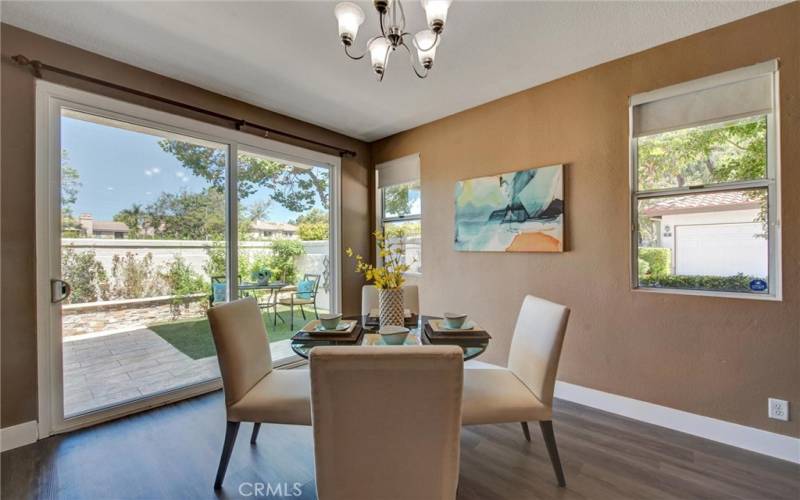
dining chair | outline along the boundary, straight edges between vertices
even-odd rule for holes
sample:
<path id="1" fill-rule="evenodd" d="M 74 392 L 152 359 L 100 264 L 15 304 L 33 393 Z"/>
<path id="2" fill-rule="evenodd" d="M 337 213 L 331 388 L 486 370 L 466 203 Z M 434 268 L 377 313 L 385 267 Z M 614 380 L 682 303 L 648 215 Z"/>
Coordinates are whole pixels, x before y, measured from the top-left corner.
<path id="1" fill-rule="evenodd" d="M 362 288 L 362 316 L 369 315 L 370 311 L 379 308 L 378 289 L 373 285 L 364 285 Z M 419 291 L 417 285 L 408 285 L 402 287 L 403 291 L 403 297 L 404 309 L 409 309 L 412 314 L 419 314 Z"/>
<path id="2" fill-rule="evenodd" d="M 316 302 L 318 290 L 321 280 L 321 274 L 312 274 L 306 273 L 303 278 L 302 282 L 311 282 L 311 290 L 295 290 L 290 293 L 288 297 L 279 298 L 278 302 L 282 305 L 290 306 L 290 330 L 294 330 L 293 324 L 294 316 L 294 307 L 299 306 L 303 319 L 306 320 L 306 314 L 303 305 L 313 305 L 315 316 L 319 320 L 319 315 L 317 309 Z"/>
<path id="3" fill-rule="evenodd" d="M 455 498 L 458 483 L 463 369 L 463 352 L 456 346 L 321 346 L 310 351 L 311 394 L 317 493 L 319 500 L 414 499 L 442 500 Z"/>
<path id="4" fill-rule="evenodd" d="M 208 310 L 208 317 L 217 354 L 224 390 L 227 423 L 222 453 L 214 485 L 215 490 L 221 488 L 241 422 L 254 422 L 250 443 L 255 445 L 261 423 L 271 423 L 305 425 L 311 424 L 309 375 L 307 370 L 273 370 L 269 342 L 257 302 L 253 297 L 216 305 Z"/>
<path id="5" fill-rule="evenodd" d="M 530 441 L 528 421 L 538 420 L 559 486 L 565 486 L 565 480 L 556 444 L 552 421 L 552 406 L 557 369 L 570 310 L 566 307 L 528 294 L 524 300 L 517 321 L 512 340 L 507 367 L 497 367 L 493 369 L 465 367 L 462 424 L 467 425 L 520 422 L 525 439 Z"/>

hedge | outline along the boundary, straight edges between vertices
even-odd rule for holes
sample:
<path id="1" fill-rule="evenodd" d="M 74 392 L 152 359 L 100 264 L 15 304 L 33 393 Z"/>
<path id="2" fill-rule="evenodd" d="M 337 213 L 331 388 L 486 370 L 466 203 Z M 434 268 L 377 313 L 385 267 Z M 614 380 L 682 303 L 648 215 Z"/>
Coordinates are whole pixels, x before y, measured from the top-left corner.
<path id="1" fill-rule="evenodd" d="M 655 276 L 669 275 L 671 271 L 671 251 L 669 248 L 651 247 L 638 247 L 639 258 L 644 261 L 649 265 L 649 274 Z"/>
<path id="2" fill-rule="evenodd" d="M 693 290 L 706 290 L 753 293 L 754 291 L 750 289 L 750 282 L 756 279 L 767 279 L 741 274 L 731 276 L 687 275 L 640 276 L 639 285 L 645 287 L 690 289 Z M 755 293 L 767 293 L 767 290 L 764 291 Z"/>

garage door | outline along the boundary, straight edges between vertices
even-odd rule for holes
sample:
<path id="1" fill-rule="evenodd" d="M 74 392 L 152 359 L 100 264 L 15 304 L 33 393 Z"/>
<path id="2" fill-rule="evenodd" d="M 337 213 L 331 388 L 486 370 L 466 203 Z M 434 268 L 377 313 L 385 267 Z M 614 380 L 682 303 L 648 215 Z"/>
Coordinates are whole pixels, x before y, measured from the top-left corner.
<path id="1" fill-rule="evenodd" d="M 731 276 L 740 273 L 752 276 L 766 276 L 768 269 L 768 244 L 766 239 L 757 236 L 763 231 L 761 223 L 740 223 L 697 225 L 679 225 L 675 227 L 675 274 Z"/>

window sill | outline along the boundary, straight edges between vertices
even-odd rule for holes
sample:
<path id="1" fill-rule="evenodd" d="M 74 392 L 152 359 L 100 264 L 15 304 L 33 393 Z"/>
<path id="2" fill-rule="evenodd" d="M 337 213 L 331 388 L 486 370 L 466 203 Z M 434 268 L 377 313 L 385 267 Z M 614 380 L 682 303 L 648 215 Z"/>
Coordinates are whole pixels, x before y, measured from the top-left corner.
<path id="1" fill-rule="evenodd" d="M 708 291 L 681 289 L 660 288 L 632 287 L 631 292 L 664 294 L 683 295 L 697 296 L 717 298 L 729 298 L 751 300 L 766 301 L 781 302 L 782 298 L 780 294 L 775 295 L 759 294 L 750 294 L 734 292 L 712 291 Z"/>

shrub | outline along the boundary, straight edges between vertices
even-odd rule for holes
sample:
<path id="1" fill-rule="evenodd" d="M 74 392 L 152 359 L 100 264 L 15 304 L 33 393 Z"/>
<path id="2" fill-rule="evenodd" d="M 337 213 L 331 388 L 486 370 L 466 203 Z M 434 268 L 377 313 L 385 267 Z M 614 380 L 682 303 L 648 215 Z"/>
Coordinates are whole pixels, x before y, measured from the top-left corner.
<path id="1" fill-rule="evenodd" d="M 639 277 L 643 277 L 648 274 L 649 274 L 650 270 L 650 265 L 644 260 L 640 257 L 639 259 L 638 257 L 638 273 Z"/>
<path id="2" fill-rule="evenodd" d="M 85 303 L 108 299 L 108 276 L 102 264 L 97 260 L 94 251 L 80 252 L 65 247 L 62 252 L 62 278 L 72 286 L 72 292 L 66 303 Z"/>
<path id="3" fill-rule="evenodd" d="M 149 297 L 161 295 L 166 292 L 165 287 L 160 275 L 154 271 L 152 263 L 153 257 L 149 252 L 139 260 L 133 252 L 127 252 L 124 256 L 114 255 L 112 259 L 111 282 L 111 297 L 117 299 L 129 299 Z"/>
<path id="4" fill-rule="evenodd" d="M 645 261 L 649 267 L 649 274 L 653 276 L 660 276 L 669 275 L 671 271 L 671 252 L 669 248 L 649 247 L 639 247 L 639 259 Z"/>
<path id="5" fill-rule="evenodd" d="M 296 280 L 297 267 L 296 269 L 295 258 L 305 253 L 305 249 L 301 241 L 286 239 L 272 241 L 272 254 L 269 260 L 269 265 L 272 275 L 276 279 L 283 279 L 289 283 L 294 283 Z"/>
<path id="6" fill-rule="evenodd" d="M 639 281 L 640 286 L 660 288 L 674 288 L 696 290 L 708 290 L 751 293 L 750 282 L 755 279 L 765 279 L 745 275 L 741 273 L 733 276 L 688 275 L 663 275 L 659 276 L 653 275 L 641 277 Z"/>
<path id="7" fill-rule="evenodd" d="M 207 262 L 204 267 L 206 273 L 209 277 L 226 276 L 226 258 L 227 252 L 225 243 L 221 241 L 215 241 L 206 251 L 209 257 Z M 238 274 L 241 279 L 249 279 L 251 266 L 248 254 L 240 252 L 238 259 Z"/>
<path id="8" fill-rule="evenodd" d="M 301 240 L 312 240 L 316 241 L 328 239 L 329 227 L 327 220 L 322 222 L 301 222 L 298 226 L 298 235 Z"/>
<path id="9" fill-rule="evenodd" d="M 207 288 L 204 279 L 195 272 L 185 261 L 181 256 L 176 256 L 168 265 L 165 273 L 161 276 L 168 289 L 168 293 L 173 296 L 172 302 L 170 306 L 171 312 L 173 319 L 177 319 L 181 313 L 181 306 L 185 304 L 184 298 L 196 293 L 202 292 Z"/>

